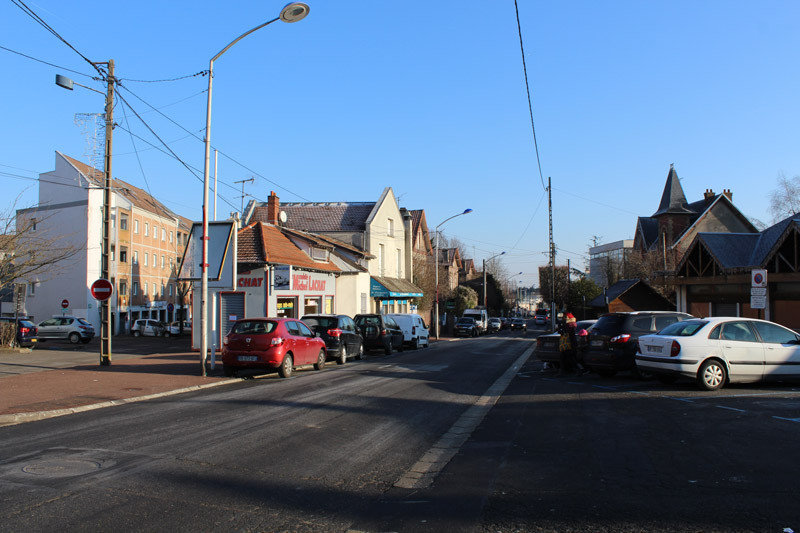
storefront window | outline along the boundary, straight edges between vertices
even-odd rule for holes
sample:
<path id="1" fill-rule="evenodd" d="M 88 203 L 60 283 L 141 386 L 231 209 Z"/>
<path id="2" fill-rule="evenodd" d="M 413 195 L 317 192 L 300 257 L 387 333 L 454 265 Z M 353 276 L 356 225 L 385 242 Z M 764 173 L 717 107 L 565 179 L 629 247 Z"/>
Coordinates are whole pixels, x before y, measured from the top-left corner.
<path id="1" fill-rule="evenodd" d="M 278 297 L 277 300 L 277 311 L 276 315 L 279 317 L 294 318 L 298 318 L 296 312 L 296 298 L 293 297 L 285 298 Z"/>
<path id="2" fill-rule="evenodd" d="M 325 299 L 325 313 L 328 314 L 333 314 L 334 312 L 334 298 L 331 296 L 326 296 Z"/>
<path id="3" fill-rule="evenodd" d="M 320 311 L 320 297 L 312 297 L 314 298 L 307 297 L 306 299 L 305 297 L 304 315 L 314 314 L 318 314 Z"/>

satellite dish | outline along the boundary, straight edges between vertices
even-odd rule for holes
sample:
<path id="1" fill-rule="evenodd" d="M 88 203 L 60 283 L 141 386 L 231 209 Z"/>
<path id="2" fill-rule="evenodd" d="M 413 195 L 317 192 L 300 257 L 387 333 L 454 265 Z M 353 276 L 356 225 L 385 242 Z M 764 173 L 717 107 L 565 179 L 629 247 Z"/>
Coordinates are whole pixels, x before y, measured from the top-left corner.
<path id="1" fill-rule="evenodd" d="M 280 211 L 279 216 L 279 218 L 282 223 L 286 223 L 288 217 L 285 211 Z"/>

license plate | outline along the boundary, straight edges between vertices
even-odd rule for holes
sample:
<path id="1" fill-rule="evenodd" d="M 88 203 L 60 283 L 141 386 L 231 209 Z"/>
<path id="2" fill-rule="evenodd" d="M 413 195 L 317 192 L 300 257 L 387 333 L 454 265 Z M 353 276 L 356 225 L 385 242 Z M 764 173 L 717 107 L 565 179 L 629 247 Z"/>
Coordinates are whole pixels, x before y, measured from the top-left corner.
<path id="1" fill-rule="evenodd" d="M 259 357 L 255 356 L 251 356 L 241 355 L 239 356 L 238 357 L 238 361 L 243 362 L 248 362 L 257 361 Z"/>
<path id="2" fill-rule="evenodd" d="M 595 340 L 591 341 L 591 346 L 596 347 L 600 347 L 603 345 L 603 341 L 601 340 Z"/>
<path id="3" fill-rule="evenodd" d="M 661 353 L 662 351 L 662 346 L 646 345 L 646 349 L 651 352 L 654 353 Z"/>
<path id="4" fill-rule="evenodd" d="M 547 348 L 550 348 L 555 347 L 555 343 L 553 342 L 545 342 L 547 343 L 543 343 L 543 346 Z"/>

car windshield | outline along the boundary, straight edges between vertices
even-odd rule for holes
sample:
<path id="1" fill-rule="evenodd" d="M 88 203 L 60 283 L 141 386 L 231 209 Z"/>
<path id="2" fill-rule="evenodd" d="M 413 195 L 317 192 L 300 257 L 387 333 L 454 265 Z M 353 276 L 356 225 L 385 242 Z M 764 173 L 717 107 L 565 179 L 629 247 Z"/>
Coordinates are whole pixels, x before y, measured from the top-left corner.
<path id="1" fill-rule="evenodd" d="M 657 335 L 674 336 L 681 336 L 685 337 L 692 336 L 704 326 L 708 323 L 708 321 L 700 320 L 688 320 L 690 321 L 677 322 L 667 326 L 657 333 Z"/>
<path id="2" fill-rule="evenodd" d="M 29 327 L 27 328 L 34 327 L 35 327 L 35 324 L 27 320 L 19 320 L 19 324 L 23 326 L 24 327 Z"/>
<path id="3" fill-rule="evenodd" d="M 621 331 L 625 318 L 623 315 L 607 315 L 600 318 L 592 329 L 592 333 L 610 336 L 617 335 Z"/>
<path id="4" fill-rule="evenodd" d="M 244 320 L 236 323 L 232 328 L 231 333 L 240 334 L 268 334 L 275 330 L 277 323 L 273 321 L 255 320 Z"/>
<path id="5" fill-rule="evenodd" d="M 467 325 L 472 325 L 476 322 L 473 318 L 461 317 L 463 318 L 459 319 L 458 324 Z"/>
<path id="6" fill-rule="evenodd" d="M 546 317 L 549 313 L 550 312 L 546 309 L 537 309 L 536 311 L 536 315 L 539 316 L 544 316 Z"/>
<path id="7" fill-rule="evenodd" d="M 325 329 L 336 328 L 338 324 L 338 319 L 335 317 L 321 317 L 303 317 L 302 320 L 305 323 L 312 329 Z"/>
<path id="8" fill-rule="evenodd" d="M 355 321 L 359 326 L 366 325 L 373 325 L 380 326 L 380 318 L 376 316 L 360 316 L 356 317 Z"/>

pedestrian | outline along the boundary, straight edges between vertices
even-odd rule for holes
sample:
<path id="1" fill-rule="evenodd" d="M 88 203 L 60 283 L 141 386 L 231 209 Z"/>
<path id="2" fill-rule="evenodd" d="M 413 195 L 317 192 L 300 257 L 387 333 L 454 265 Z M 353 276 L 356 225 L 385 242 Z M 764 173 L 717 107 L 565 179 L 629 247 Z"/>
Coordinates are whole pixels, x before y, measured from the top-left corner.
<path id="1" fill-rule="evenodd" d="M 559 339 L 560 364 L 559 375 L 563 376 L 568 372 L 573 372 L 580 376 L 583 372 L 578 363 L 577 354 L 578 344 L 576 334 L 576 319 L 571 313 L 567 312 L 564 316 L 564 322 L 559 326 L 560 341 Z"/>

